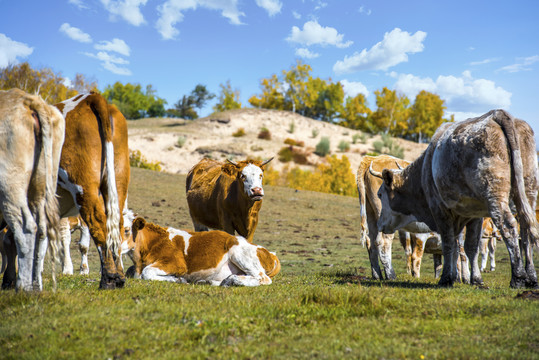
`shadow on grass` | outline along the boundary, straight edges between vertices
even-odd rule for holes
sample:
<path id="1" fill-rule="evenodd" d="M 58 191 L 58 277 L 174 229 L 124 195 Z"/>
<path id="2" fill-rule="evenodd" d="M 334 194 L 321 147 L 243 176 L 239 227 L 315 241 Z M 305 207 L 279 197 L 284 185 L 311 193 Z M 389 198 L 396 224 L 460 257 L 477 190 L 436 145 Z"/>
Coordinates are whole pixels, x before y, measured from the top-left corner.
<path id="1" fill-rule="evenodd" d="M 396 288 L 423 289 L 431 289 L 442 288 L 436 284 L 425 282 L 421 282 L 402 280 L 384 280 L 382 281 L 373 279 L 370 277 L 354 272 L 337 272 L 333 273 L 322 273 L 321 275 L 329 278 L 333 278 L 333 282 L 340 285 L 351 284 L 359 284 L 366 287 L 380 287 L 380 286 Z"/>
<path id="2" fill-rule="evenodd" d="M 175 122 L 171 123 L 162 125 L 162 127 L 171 128 L 171 127 L 186 126 L 187 124 L 187 122 Z"/>

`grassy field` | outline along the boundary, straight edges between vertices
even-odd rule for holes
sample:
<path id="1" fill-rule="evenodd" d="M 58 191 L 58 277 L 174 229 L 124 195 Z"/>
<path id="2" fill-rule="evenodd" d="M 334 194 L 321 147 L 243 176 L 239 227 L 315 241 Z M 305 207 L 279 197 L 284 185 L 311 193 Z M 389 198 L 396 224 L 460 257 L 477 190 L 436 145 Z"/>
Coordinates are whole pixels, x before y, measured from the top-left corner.
<path id="1" fill-rule="evenodd" d="M 58 291 L 51 292 L 50 270 L 45 271 L 45 292 L 38 294 L 17 294 L 13 291 L 0 291 L 0 359 L 200 359 L 286 359 L 301 358 L 340 359 L 345 358 L 404 359 L 539 359 L 539 301 L 523 298 L 523 291 L 509 289 L 510 273 L 508 256 L 504 244 L 498 243 L 497 271 L 484 274 L 485 288 L 458 284 L 452 289 L 438 288 L 433 276 L 432 257 L 426 256 L 423 263 L 421 280 L 406 275 L 403 250 L 398 242 L 394 243 L 393 256 L 397 281 L 371 281 L 367 251 L 358 244 L 358 199 L 275 187 L 265 187 L 266 194 L 254 242 L 277 252 L 283 267 L 272 285 L 255 288 L 221 288 L 202 285 L 187 285 L 129 280 L 124 290 L 98 291 L 99 277 L 96 249 L 90 251 L 90 276 L 58 276 Z M 150 221 L 180 228 L 191 228 L 185 197 L 185 177 L 133 168 L 129 199 L 131 208 Z M 79 256 L 74 243 L 72 257 L 77 269 Z"/>

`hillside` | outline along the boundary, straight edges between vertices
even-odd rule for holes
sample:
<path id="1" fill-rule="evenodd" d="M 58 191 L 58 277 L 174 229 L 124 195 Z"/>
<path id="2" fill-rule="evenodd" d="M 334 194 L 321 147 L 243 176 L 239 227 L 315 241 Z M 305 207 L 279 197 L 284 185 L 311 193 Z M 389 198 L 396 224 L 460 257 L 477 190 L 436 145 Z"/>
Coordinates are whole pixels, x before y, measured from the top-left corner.
<path id="1" fill-rule="evenodd" d="M 143 119 L 129 122 L 129 149 L 139 150 L 147 160 L 161 162 L 163 170 L 170 173 L 186 174 L 192 166 L 205 156 L 210 156 L 215 159 L 224 159 L 228 157 L 239 160 L 249 157 L 265 159 L 276 156 L 280 149 L 285 146 L 284 142 L 287 138 L 304 142 L 306 151 L 313 152 L 322 137 L 330 138 L 331 153 L 340 156 L 344 154 L 349 158 L 354 174 L 363 155 L 373 150 L 373 142 L 380 139 L 379 135 L 368 138 L 364 145 L 359 139 L 356 144 L 352 144 L 354 134 L 364 134 L 357 130 L 353 130 L 337 125 L 311 119 L 291 112 L 250 108 L 227 111 L 192 121 L 188 120 L 164 118 L 160 119 Z M 395 138 L 395 142 L 404 149 L 405 160 L 413 160 L 418 157 L 427 145 Z M 271 140 L 257 139 L 262 128 L 267 128 L 272 136 Z M 338 145 L 343 140 L 350 143 L 350 150 L 344 153 L 339 152 Z M 307 160 L 315 166 L 323 159 L 312 153 Z M 285 165 L 276 159 L 271 163 L 274 169 L 279 170 Z M 231 136 L 240 129 L 244 129 L 246 135 L 241 137 Z M 177 147 L 178 137 L 185 137 L 185 142 L 182 147 Z"/>

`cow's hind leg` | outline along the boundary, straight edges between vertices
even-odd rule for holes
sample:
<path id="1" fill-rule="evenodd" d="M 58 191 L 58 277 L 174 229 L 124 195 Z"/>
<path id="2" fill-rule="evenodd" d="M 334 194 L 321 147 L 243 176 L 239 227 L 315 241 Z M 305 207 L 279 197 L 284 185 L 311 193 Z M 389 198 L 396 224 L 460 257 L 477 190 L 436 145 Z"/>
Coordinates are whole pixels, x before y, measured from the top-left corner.
<path id="1" fill-rule="evenodd" d="M 468 259 L 463 259 L 471 261 L 471 274 L 469 278 L 471 285 L 482 285 L 483 281 L 481 276 L 481 272 L 478 265 L 479 247 L 479 242 L 481 238 L 482 232 L 482 225 L 483 219 L 479 218 L 471 221 L 467 223 L 466 228 L 466 239 L 464 243 L 464 247 L 466 255 Z M 464 264 L 461 264 L 462 268 L 464 268 Z M 459 256 L 462 262 L 462 256 Z M 468 264 L 465 265 L 468 267 Z"/>
<path id="2" fill-rule="evenodd" d="M 202 224 L 198 223 L 193 220 L 193 225 L 196 232 L 205 231 L 209 231 L 209 228 L 206 226 Z"/>
<path id="3" fill-rule="evenodd" d="M 220 283 L 220 286 L 226 287 L 233 286 L 248 286 L 252 287 L 262 285 L 267 285 L 271 284 L 271 278 L 268 283 L 268 281 L 262 282 L 261 279 L 258 279 L 252 276 L 244 275 L 233 275 L 235 274 L 229 276 Z"/>
<path id="4" fill-rule="evenodd" d="M 510 286 L 513 288 L 523 288 L 526 284 L 527 276 L 522 263 L 518 241 L 518 236 L 517 223 L 508 206 L 506 209 L 494 209 L 489 212 L 506 245 L 509 254 L 511 265 L 511 279 Z"/>
<path id="5" fill-rule="evenodd" d="M 491 266 L 490 267 L 490 271 L 495 271 L 496 263 L 495 265 L 495 260 L 496 242 L 497 241 L 496 237 L 491 237 L 488 243 L 488 250 L 490 261 Z"/>
<path id="6" fill-rule="evenodd" d="M 4 236 L 4 247 L 6 258 L 6 267 L 3 278 L 2 285 L 2 289 L 10 289 L 15 288 L 16 283 L 17 269 L 16 263 L 17 261 L 17 251 L 15 242 L 12 231 L 8 229 L 8 230 Z"/>
<path id="7" fill-rule="evenodd" d="M 442 264 L 442 255 L 438 254 L 433 254 L 434 272 L 435 278 L 439 278 L 441 274 L 443 265 Z"/>
<path id="8" fill-rule="evenodd" d="M 88 227 L 84 225 L 80 226 L 80 231 L 79 250 L 81 255 L 80 274 L 83 275 L 89 275 L 88 254 L 90 243 L 90 235 Z"/>
<path id="9" fill-rule="evenodd" d="M 73 266 L 70 254 L 71 232 L 68 218 L 62 218 L 60 222 L 60 232 L 59 230 L 61 240 L 62 250 L 61 248 L 62 269 L 62 273 L 66 275 L 73 275 Z"/>
<path id="10" fill-rule="evenodd" d="M 382 273 L 379 263 L 379 256 L 380 254 L 377 240 L 379 235 L 377 228 L 376 223 L 368 220 L 369 233 L 367 237 L 367 248 L 369 256 L 371 267 L 371 271 L 373 279 L 378 280 L 383 280 Z"/>
<path id="11" fill-rule="evenodd" d="M 152 265 L 147 265 L 142 271 L 141 275 L 141 279 L 146 280 L 168 281 L 169 282 L 179 282 L 180 280 L 181 279 L 173 275 L 168 274 L 164 271 L 159 268 Z"/>
<path id="12" fill-rule="evenodd" d="M 521 232 L 522 250 L 526 259 L 525 264 L 525 270 L 527 277 L 525 286 L 529 288 L 539 288 L 538 279 L 537 281 L 537 276 L 533 262 L 533 256 L 532 251 L 533 253 L 532 247 L 529 241 L 530 237 L 530 233 L 525 226 L 521 226 Z"/>

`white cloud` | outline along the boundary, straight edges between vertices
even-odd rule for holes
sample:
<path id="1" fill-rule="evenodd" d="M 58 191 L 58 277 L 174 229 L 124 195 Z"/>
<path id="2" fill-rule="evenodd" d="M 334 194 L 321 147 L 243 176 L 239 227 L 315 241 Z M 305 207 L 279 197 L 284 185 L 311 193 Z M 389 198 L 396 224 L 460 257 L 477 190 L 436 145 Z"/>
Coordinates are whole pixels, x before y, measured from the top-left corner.
<path id="1" fill-rule="evenodd" d="M 300 18 L 301 20 L 301 14 L 297 13 L 299 12 L 293 11 L 292 13 L 294 18 L 299 20 Z"/>
<path id="2" fill-rule="evenodd" d="M 129 56 L 130 54 L 130 48 L 123 40 L 115 38 L 111 41 L 100 41 L 99 44 L 94 45 L 95 50 L 113 51 L 125 56 Z"/>
<path id="3" fill-rule="evenodd" d="M 488 63 L 495 62 L 500 60 L 500 58 L 489 58 L 479 61 L 471 62 L 470 65 L 473 66 L 488 64 Z"/>
<path id="4" fill-rule="evenodd" d="M 368 16 L 371 15 L 372 11 L 370 9 L 366 9 L 362 4 L 359 9 L 359 13 L 360 13 L 364 14 Z"/>
<path id="5" fill-rule="evenodd" d="M 91 37 L 90 35 L 75 27 L 71 27 L 69 23 L 63 23 L 59 29 L 59 31 L 63 33 L 73 40 L 84 43 L 91 43 L 92 41 Z"/>
<path id="6" fill-rule="evenodd" d="M 282 7 L 282 3 L 280 1 L 276 0 L 256 0 L 256 4 L 260 7 L 264 9 L 268 12 L 269 16 L 273 16 L 280 12 Z"/>
<path id="7" fill-rule="evenodd" d="M 101 0 L 101 2 L 105 8 L 110 14 L 113 19 L 117 16 L 119 16 L 132 25 L 137 26 L 146 23 L 140 9 L 140 7 L 145 5 L 148 0 Z"/>
<path id="8" fill-rule="evenodd" d="M 474 79 L 469 71 L 464 71 L 459 78 L 451 75 L 447 76 L 440 75 L 435 81 L 429 77 L 423 78 L 410 74 L 399 74 L 394 88 L 398 91 L 403 93 L 412 101 L 421 90 L 425 90 L 439 95 L 441 99 L 446 101 L 448 112 L 453 112 L 477 114 L 481 114 L 493 108 L 503 108 L 508 109 L 511 104 L 511 98 L 512 94 L 501 87 L 496 85 L 493 81 L 484 79 Z"/>
<path id="9" fill-rule="evenodd" d="M 423 51 L 423 42 L 427 34 L 422 31 L 418 31 L 413 35 L 396 27 L 393 31 L 384 34 L 384 39 L 373 46 L 370 50 L 364 49 L 359 53 L 355 53 L 351 57 L 345 56 L 344 60 L 335 62 L 333 69 L 337 74 L 356 72 L 362 70 L 385 70 L 402 62 L 408 62 L 408 53 L 415 53 Z"/>
<path id="10" fill-rule="evenodd" d="M 290 42 L 294 42 L 308 46 L 316 44 L 325 46 L 326 45 L 332 45 L 341 48 L 346 48 L 354 43 L 351 41 L 343 42 L 344 35 L 339 33 L 335 28 L 329 27 L 322 27 L 316 20 L 305 22 L 302 30 L 295 26 L 292 27 L 291 33 L 286 40 Z"/>
<path id="11" fill-rule="evenodd" d="M 73 5 L 77 7 L 80 10 L 88 9 L 89 7 L 81 0 L 69 0 L 68 2 Z"/>
<path id="12" fill-rule="evenodd" d="M 130 62 L 118 56 L 111 55 L 106 52 L 101 51 L 96 54 L 88 53 L 84 53 L 86 56 L 100 60 L 102 66 L 113 73 L 120 75 L 132 75 L 132 72 L 128 68 L 119 66 L 117 65 L 126 65 Z"/>
<path id="13" fill-rule="evenodd" d="M 320 55 L 319 53 L 315 53 L 306 48 L 299 48 L 298 50 L 297 48 L 295 52 L 296 56 L 297 56 L 308 59 L 311 59 L 319 57 Z"/>
<path id="14" fill-rule="evenodd" d="M 320 10 L 328 6 L 328 4 L 329 3 L 318 0 L 317 3 L 317 4 L 314 9 L 315 10 Z"/>
<path id="15" fill-rule="evenodd" d="M 362 94 L 366 97 L 368 97 L 370 93 L 369 92 L 365 85 L 364 85 L 360 82 L 354 82 L 343 79 L 345 80 L 338 81 L 342 84 L 344 92 L 345 92 L 346 96 L 354 97 L 361 93 Z"/>
<path id="16" fill-rule="evenodd" d="M 9 66 L 10 64 L 14 64 L 18 63 L 18 57 L 24 58 L 28 56 L 33 52 L 33 48 L 23 43 L 19 42 L 13 40 L 1 33 L 0 34 L 0 69 Z"/>
<path id="17" fill-rule="evenodd" d="M 497 70 L 498 71 L 503 71 L 507 72 L 512 73 L 523 71 L 530 71 L 531 69 L 530 65 L 531 65 L 539 61 L 539 55 L 535 55 L 530 57 L 522 58 L 518 58 L 516 59 L 520 62 L 514 64 L 503 67 Z"/>
<path id="18" fill-rule="evenodd" d="M 245 15 L 244 13 L 239 11 L 237 6 L 238 0 L 168 0 L 158 7 L 159 18 L 156 24 L 156 27 L 163 39 L 173 39 L 177 37 L 180 32 L 174 27 L 177 23 L 182 22 L 184 17 L 183 12 L 187 10 L 195 10 L 199 7 L 221 11 L 221 15 L 229 20 L 233 25 L 241 25 L 242 23 L 240 17 Z"/>

